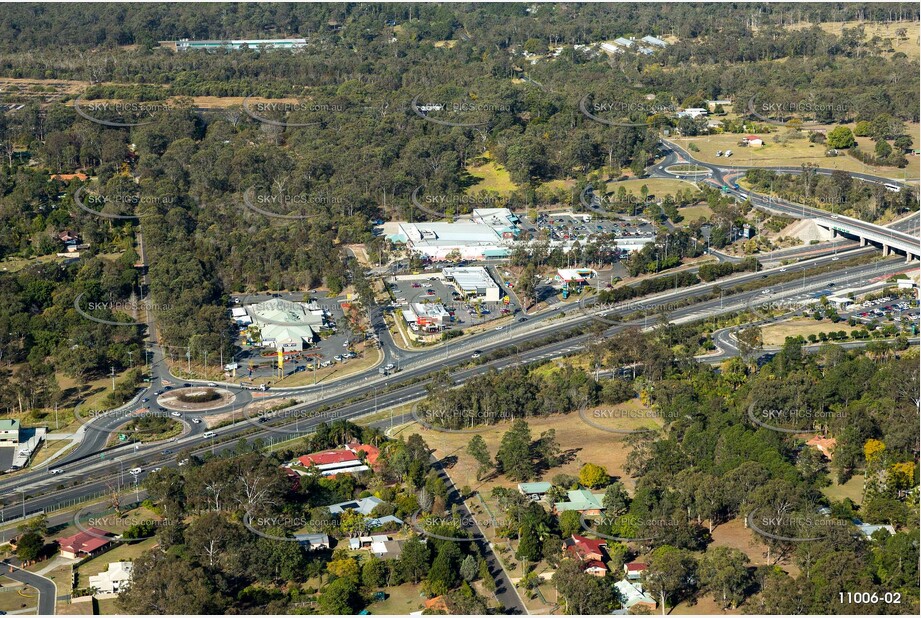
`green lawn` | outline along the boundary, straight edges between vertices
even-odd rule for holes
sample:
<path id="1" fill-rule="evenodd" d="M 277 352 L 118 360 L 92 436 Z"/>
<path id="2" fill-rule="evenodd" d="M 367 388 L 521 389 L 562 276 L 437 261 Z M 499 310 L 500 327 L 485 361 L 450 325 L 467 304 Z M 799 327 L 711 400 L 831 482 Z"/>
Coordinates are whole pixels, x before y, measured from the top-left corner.
<path id="1" fill-rule="evenodd" d="M 389 614 L 390 615 L 406 615 L 413 611 L 417 611 L 423 608 L 424 598 L 420 596 L 421 586 L 407 583 L 396 587 L 386 587 L 381 590 L 388 594 L 388 598 L 383 601 L 373 603 L 367 607 L 368 611 L 372 614 L 377 615 Z"/>
<path id="2" fill-rule="evenodd" d="M 119 543 L 112 549 L 84 563 L 77 568 L 77 588 L 86 588 L 89 584 L 89 576 L 94 575 L 107 570 L 108 564 L 112 562 L 136 560 L 144 552 L 154 547 L 158 543 L 154 537 L 137 543 Z"/>
<path id="3" fill-rule="evenodd" d="M 491 159 L 480 165 L 470 166 L 466 169 L 470 175 L 479 180 L 468 189 L 468 193 L 477 193 L 481 191 L 486 191 L 495 192 L 501 195 L 506 196 L 518 189 L 517 185 L 511 181 L 508 171 L 501 165 Z"/>

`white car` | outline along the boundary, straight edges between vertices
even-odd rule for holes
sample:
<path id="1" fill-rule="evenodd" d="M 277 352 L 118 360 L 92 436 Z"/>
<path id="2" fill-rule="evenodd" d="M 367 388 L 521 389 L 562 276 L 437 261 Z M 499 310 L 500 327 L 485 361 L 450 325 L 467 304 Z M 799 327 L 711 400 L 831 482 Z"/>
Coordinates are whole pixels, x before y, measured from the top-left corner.
<path id="1" fill-rule="evenodd" d="M 472 359 L 475 359 L 480 358 L 481 354 L 480 352 L 474 352 L 471 356 Z"/>
<path id="2" fill-rule="evenodd" d="M 50 474 L 55 475 L 63 473 L 63 469 L 57 468 L 49 470 L 49 472 Z"/>
<path id="3" fill-rule="evenodd" d="M 182 467 L 183 466 L 187 465 L 189 463 L 189 459 L 184 459 L 178 462 L 178 466 Z"/>
<path id="4" fill-rule="evenodd" d="M 130 475 L 136 476 L 140 474 L 143 470 L 142 468 L 138 467 L 129 470 Z"/>
<path id="5" fill-rule="evenodd" d="M 504 329 L 505 327 L 502 325 L 495 327 L 495 329 L 496 331 L 500 331 Z"/>
<path id="6" fill-rule="evenodd" d="M 214 431 L 208 431 L 203 434 L 202 434 L 204 438 L 212 438 L 216 435 Z"/>
<path id="7" fill-rule="evenodd" d="M 171 416 L 176 417 L 181 417 L 181 413 L 177 411 L 174 411 L 170 413 Z"/>
<path id="8" fill-rule="evenodd" d="M 199 418 L 193 418 L 192 421 L 194 424 L 198 424 L 202 423 L 202 420 Z"/>
<path id="9" fill-rule="evenodd" d="M 209 387 L 216 387 L 218 386 L 217 383 L 213 382 L 210 382 L 206 385 Z"/>

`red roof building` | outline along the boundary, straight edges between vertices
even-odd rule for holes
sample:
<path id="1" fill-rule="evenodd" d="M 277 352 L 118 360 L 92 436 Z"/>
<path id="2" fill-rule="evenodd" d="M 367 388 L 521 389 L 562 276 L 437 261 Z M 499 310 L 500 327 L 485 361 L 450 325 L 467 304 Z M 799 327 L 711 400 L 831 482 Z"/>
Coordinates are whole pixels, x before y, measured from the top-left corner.
<path id="1" fill-rule="evenodd" d="M 114 534 L 95 527 L 91 527 L 70 537 L 58 539 L 61 556 L 65 558 L 76 559 L 96 555 L 108 549 L 112 542 L 110 537 Z"/>
<path id="2" fill-rule="evenodd" d="M 836 446 L 837 442 L 835 438 L 827 438 L 817 435 L 808 441 L 807 440 L 806 444 L 815 448 L 821 452 L 827 459 L 831 460 L 833 452 Z"/>
<path id="3" fill-rule="evenodd" d="M 604 547 L 606 547 L 606 541 L 591 539 L 573 534 L 570 538 L 565 540 L 562 548 L 581 560 L 594 561 L 602 561 L 604 558 Z"/>
<path id="4" fill-rule="evenodd" d="M 358 461 L 358 456 L 352 451 L 345 449 L 334 449 L 310 454 L 299 457 L 298 460 L 303 466 L 308 467 L 312 465 L 322 465 L 335 464 Z"/>
<path id="5" fill-rule="evenodd" d="M 648 567 L 647 563 L 637 562 L 629 562 L 624 565 L 625 576 L 629 579 L 635 580 L 640 578 L 642 572 L 644 572 Z"/>
<path id="6" fill-rule="evenodd" d="M 76 179 L 81 181 L 85 181 L 89 178 L 87 174 L 80 172 L 70 174 L 55 174 L 50 176 L 50 180 L 57 180 L 67 182 Z"/>
<path id="7" fill-rule="evenodd" d="M 590 560 L 583 563 L 583 572 L 598 577 L 605 577 L 608 572 L 607 566 L 599 560 Z"/>

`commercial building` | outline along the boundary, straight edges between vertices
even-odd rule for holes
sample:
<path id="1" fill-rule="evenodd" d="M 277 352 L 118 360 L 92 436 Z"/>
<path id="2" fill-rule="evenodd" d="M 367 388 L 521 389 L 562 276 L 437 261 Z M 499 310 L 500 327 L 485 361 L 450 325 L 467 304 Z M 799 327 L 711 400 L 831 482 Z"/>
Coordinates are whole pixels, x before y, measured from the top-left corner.
<path id="1" fill-rule="evenodd" d="M 554 278 L 558 281 L 568 284 L 583 285 L 589 282 L 588 280 L 597 276 L 597 272 L 592 269 L 558 269 L 558 271 Z"/>
<path id="2" fill-rule="evenodd" d="M 513 239 L 517 237 L 519 232 L 518 224 L 521 220 L 507 208 L 483 208 L 481 209 L 474 209 L 471 214 L 472 221 L 480 225 L 486 225 L 490 227 L 495 231 L 504 239 Z"/>
<path id="3" fill-rule="evenodd" d="M 18 420 L 12 419 L 2 419 L 0 422 L 0 446 L 17 446 L 19 442 L 20 424 Z"/>
<path id="4" fill-rule="evenodd" d="M 306 46 L 306 39 L 299 38 L 291 39 L 250 39 L 228 40 L 203 40 L 197 41 L 186 39 L 182 39 L 175 41 L 162 41 L 161 46 L 173 48 L 177 51 L 204 50 L 208 51 L 221 50 L 238 50 L 246 48 L 271 49 L 298 49 Z"/>
<path id="5" fill-rule="evenodd" d="M 641 41 L 649 45 L 656 46 L 654 47 L 664 48 L 668 46 L 667 42 L 654 36 L 648 35 L 643 37 L 642 37 Z"/>
<path id="6" fill-rule="evenodd" d="M 430 332 L 437 332 L 444 328 L 446 324 L 453 321 L 453 317 L 441 303 L 411 303 L 407 309 L 402 310 L 403 317 L 408 324 L 413 325 L 418 329 Z"/>
<path id="7" fill-rule="evenodd" d="M 384 232 L 388 239 L 397 244 L 403 244 L 414 253 L 434 261 L 447 261 L 449 256 L 467 260 L 483 260 L 509 257 L 515 236 L 504 236 L 505 232 L 500 231 L 488 224 L 480 224 L 472 221 L 451 223 L 440 222 L 412 223 L 389 223 L 384 225 Z"/>
<path id="8" fill-rule="evenodd" d="M 254 325 L 259 329 L 262 342 L 264 346 L 287 351 L 301 351 L 319 339 L 318 332 L 327 325 L 327 312 L 314 303 L 308 304 L 289 301 L 281 299 L 272 299 L 245 308 L 246 312 Z M 238 321 L 243 318 L 234 315 L 234 319 Z"/>
<path id="9" fill-rule="evenodd" d="M 486 302 L 499 302 L 502 290 L 492 278 L 484 267 L 459 267 L 455 268 L 445 268 L 442 272 L 446 279 L 454 284 L 457 289 L 465 298 L 470 299 L 476 298 Z"/>

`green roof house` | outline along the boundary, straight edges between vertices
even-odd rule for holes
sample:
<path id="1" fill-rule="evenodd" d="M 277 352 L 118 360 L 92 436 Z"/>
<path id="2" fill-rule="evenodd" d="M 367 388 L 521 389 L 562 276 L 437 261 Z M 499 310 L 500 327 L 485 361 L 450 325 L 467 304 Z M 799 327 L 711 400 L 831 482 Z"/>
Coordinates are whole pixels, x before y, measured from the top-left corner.
<path id="1" fill-rule="evenodd" d="M 603 493 L 594 494 L 585 489 L 568 491 L 568 501 L 556 503 L 554 507 L 557 513 L 561 513 L 567 511 L 576 511 L 590 515 L 599 515 L 603 509 L 602 501 L 604 496 Z"/>

